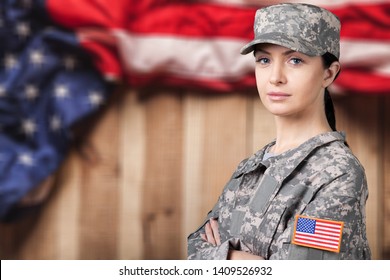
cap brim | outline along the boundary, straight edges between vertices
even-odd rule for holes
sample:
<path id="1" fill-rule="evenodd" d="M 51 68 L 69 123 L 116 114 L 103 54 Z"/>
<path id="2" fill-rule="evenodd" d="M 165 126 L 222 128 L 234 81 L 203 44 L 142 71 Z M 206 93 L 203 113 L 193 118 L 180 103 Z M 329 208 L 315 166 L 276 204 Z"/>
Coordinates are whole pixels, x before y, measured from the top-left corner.
<path id="1" fill-rule="evenodd" d="M 262 43 L 266 43 L 268 42 L 264 42 L 263 39 L 256 39 L 252 41 L 245 45 L 245 46 L 241 48 L 240 53 L 240 54 L 245 55 L 253 51 L 255 47 L 255 45 Z"/>
<path id="2" fill-rule="evenodd" d="M 310 45 L 305 43 L 301 41 L 299 42 L 301 46 L 297 46 L 295 42 L 290 38 L 284 34 L 280 33 L 270 33 L 268 34 L 264 34 L 259 38 L 253 40 L 241 48 L 240 52 L 242 55 L 246 55 L 254 50 L 257 44 L 268 43 L 282 46 L 307 55 L 310 56 L 316 56 L 323 55 L 323 53 L 318 53 L 318 51 L 310 47 Z"/>

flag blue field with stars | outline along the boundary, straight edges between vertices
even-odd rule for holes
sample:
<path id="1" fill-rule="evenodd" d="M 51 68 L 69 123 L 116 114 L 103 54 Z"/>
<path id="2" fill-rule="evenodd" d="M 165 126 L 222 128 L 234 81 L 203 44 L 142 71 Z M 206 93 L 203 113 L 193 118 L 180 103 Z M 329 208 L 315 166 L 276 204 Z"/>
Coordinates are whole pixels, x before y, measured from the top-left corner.
<path id="1" fill-rule="evenodd" d="M 1 0 L 0 5 L 0 190 L 0 219 L 4 218 L 13 206 L 17 204 L 23 196 L 36 187 L 57 169 L 66 155 L 71 139 L 70 129 L 72 125 L 99 108 L 108 97 L 109 85 L 103 79 L 99 72 L 94 69 L 86 53 L 82 51 L 76 38 L 73 33 L 52 25 L 48 17 L 45 13 L 45 0 Z"/>

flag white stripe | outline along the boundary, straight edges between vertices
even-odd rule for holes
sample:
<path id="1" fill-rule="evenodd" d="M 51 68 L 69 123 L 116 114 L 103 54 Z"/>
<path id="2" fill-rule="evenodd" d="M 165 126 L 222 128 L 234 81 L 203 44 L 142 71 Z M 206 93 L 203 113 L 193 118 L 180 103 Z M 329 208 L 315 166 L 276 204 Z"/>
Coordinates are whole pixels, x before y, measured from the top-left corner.
<path id="1" fill-rule="evenodd" d="M 310 238 L 314 238 L 318 237 L 320 240 L 325 238 L 328 239 L 335 240 L 339 241 L 339 235 L 338 237 L 332 236 L 328 236 L 321 234 L 316 234 L 314 235 L 310 233 L 300 232 L 297 231 L 296 235 L 299 235 L 297 234 Z"/>
<path id="2" fill-rule="evenodd" d="M 327 232 L 331 234 L 331 233 L 335 234 L 333 233 L 340 233 L 340 228 L 337 229 L 333 228 L 324 227 L 320 226 L 316 226 L 316 231 L 318 231 Z"/>
<path id="3" fill-rule="evenodd" d="M 254 60 L 253 56 L 242 56 L 239 52 L 245 41 L 220 38 L 214 40 L 208 39 L 203 39 L 185 38 L 165 36 L 141 36 L 133 35 L 129 36 L 127 32 L 116 30 L 115 34 L 119 41 L 119 47 L 121 55 L 127 71 L 142 73 L 152 73 L 159 69 L 164 69 L 164 73 L 174 74 L 178 76 L 189 77 L 211 78 L 236 77 L 243 73 L 253 72 L 254 66 Z"/>
<path id="4" fill-rule="evenodd" d="M 316 228 L 315 232 L 316 234 L 320 234 L 332 236 L 339 236 L 340 234 L 340 230 L 336 232 L 332 232 L 325 230 L 317 230 Z"/>
<path id="5" fill-rule="evenodd" d="M 382 68 L 386 66 L 390 66 L 389 60 L 390 54 L 390 48 L 389 46 L 390 42 L 368 41 L 353 40 L 347 39 L 342 39 L 340 43 L 340 63 L 343 64 L 353 66 L 361 66 L 375 68 Z"/>
<path id="6" fill-rule="evenodd" d="M 298 0 L 286 0 L 285 3 L 300 3 L 304 2 L 308 4 L 311 4 L 319 6 L 328 7 L 333 7 L 349 5 L 366 4 L 375 4 L 388 3 L 388 0 L 334 0 L 330 1 L 318 0 L 304 0 L 306 1 Z M 278 0 L 215 0 L 207 1 L 205 0 L 204 2 L 212 3 L 216 3 L 225 5 L 244 6 L 266 6 L 274 4 L 278 4 L 282 2 Z"/>
<path id="7" fill-rule="evenodd" d="M 337 245 L 325 244 L 321 242 L 311 241 L 305 240 L 299 239 L 301 238 L 296 238 L 295 241 L 297 242 L 309 244 L 321 246 L 326 247 L 337 249 L 338 247 L 338 243 Z"/>
<path id="8" fill-rule="evenodd" d="M 325 231 L 334 232 L 340 232 L 340 228 L 341 230 L 340 226 L 339 228 L 330 228 L 325 226 L 317 225 L 316 224 L 316 229 Z"/>
<path id="9" fill-rule="evenodd" d="M 326 228 L 339 229 L 341 228 L 341 224 L 334 224 L 319 222 L 317 220 L 316 225 L 317 227 Z"/>
<path id="10" fill-rule="evenodd" d="M 249 55 L 244 56 L 240 55 L 239 51 L 246 41 L 238 39 L 221 38 L 211 39 L 203 39 L 186 37 L 154 35 L 150 36 L 134 34 L 130 34 L 122 30 L 112 31 L 118 40 L 121 59 L 125 66 L 126 71 L 138 73 L 153 73 L 157 71 L 163 71 L 167 74 L 173 74 L 180 77 L 205 78 L 217 79 L 220 78 L 234 78 L 253 73 L 255 65 L 253 56 Z M 341 62 L 343 68 L 359 65 L 370 66 L 371 72 L 384 74 L 389 73 L 383 71 L 390 71 L 390 61 L 386 58 L 390 57 L 390 49 L 386 43 L 378 42 L 356 41 L 344 41 L 341 42 Z"/>

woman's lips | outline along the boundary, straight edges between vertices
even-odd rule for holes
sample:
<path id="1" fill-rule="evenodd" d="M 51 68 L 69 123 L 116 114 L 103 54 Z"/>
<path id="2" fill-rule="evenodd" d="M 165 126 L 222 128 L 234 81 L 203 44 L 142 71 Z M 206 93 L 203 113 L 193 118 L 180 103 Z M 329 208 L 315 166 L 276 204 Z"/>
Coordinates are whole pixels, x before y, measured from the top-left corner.
<path id="1" fill-rule="evenodd" d="M 282 101 L 290 97 L 291 95 L 286 93 L 280 92 L 271 92 L 267 93 L 267 95 L 270 100 L 277 101 Z"/>

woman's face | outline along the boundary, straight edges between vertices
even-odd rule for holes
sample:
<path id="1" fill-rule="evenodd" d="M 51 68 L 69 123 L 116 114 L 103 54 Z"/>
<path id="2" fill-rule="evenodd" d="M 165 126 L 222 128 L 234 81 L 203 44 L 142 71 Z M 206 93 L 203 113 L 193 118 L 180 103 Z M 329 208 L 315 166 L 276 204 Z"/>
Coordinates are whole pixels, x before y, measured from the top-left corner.
<path id="1" fill-rule="evenodd" d="M 320 110 L 324 111 L 323 98 L 324 90 L 333 80 L 328 80 L 329 72 L 323 65 L 322 57 L 318 56 L 312 57 L 303 54 L 281 46 L 272 44 L 258 44 L 254 53 L 256 61 L 255 71 L 257 88 L 263 104 L 271 113 L 277 116 L 302 117 L 309 117 L 314 113 Z"/>

